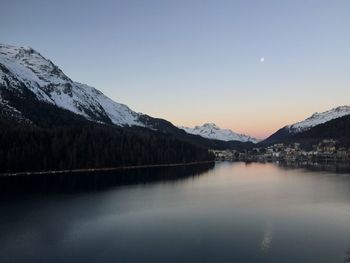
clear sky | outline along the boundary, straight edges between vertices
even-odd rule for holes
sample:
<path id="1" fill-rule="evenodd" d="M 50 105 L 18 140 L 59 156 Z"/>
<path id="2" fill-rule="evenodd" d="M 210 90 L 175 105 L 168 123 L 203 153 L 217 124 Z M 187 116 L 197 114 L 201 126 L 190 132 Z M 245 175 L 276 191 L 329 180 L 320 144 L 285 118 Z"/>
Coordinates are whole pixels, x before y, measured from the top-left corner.
<path id="1" fill-rule="evenodd" d="M 265 137 L 284 125 L 304 119 L 316 111 L 323 111 L 336 106 L 350 104 L 350 0 L 251 0 L 233 1 L 180 0 L 70 1 L 0 0 L 0 42 L 7 44 L 31 46 L 55 63 L 72 79 L 96 87 L 115 100 L 126 104 L 134 110 L 170 120 L 177 125 L 193 126 L 207 122 L 214 122 L 220 126 L 261 138 Z"/>

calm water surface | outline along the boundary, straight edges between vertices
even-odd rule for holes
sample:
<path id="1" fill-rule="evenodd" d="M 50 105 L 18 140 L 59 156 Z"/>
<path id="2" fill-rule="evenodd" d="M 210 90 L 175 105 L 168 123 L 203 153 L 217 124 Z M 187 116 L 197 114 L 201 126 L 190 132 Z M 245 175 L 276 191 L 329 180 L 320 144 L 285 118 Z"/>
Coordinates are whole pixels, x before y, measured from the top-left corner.
<path id="1" fill-rule="evenodd" d="M 50 194 L 10 196 L 0 197 L 0 262 L 213 262 L 347 262 L 350 258 L 350 174 L 338 174 L 327 172 L 317 172 L 300 169 L 287 169 L 271 164 L 218 163 L 214 168 L 197 176 L 184 179 L 118 187 L 101 191 L 70 194 Z"/>

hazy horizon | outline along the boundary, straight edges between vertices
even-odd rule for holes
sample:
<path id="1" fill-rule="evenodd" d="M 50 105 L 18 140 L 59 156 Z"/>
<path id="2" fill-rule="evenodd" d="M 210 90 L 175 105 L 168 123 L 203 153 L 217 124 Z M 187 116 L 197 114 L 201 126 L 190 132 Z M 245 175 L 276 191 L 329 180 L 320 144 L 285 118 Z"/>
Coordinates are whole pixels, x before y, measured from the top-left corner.
<path id="1" fill-rule="evenodd" d="M 20 46 L 30 46 L 55 63 L 72 79 L 95 87 L 116 101 L 127 105 L 133 110 L 169 120 L 176 125 L 191 127 L 212 121 L 222 128 L 227 128 L 262 139 L 284 126 L 304 119 L 316 112 L 321 112 L 342 105 L 349 105 L 350 89 L 350 48 L 350 1 L 342 1 L 259 1 L 153 1 L 107 1 L 103 3 L 80 1 L 71 2 L 65 1 L 3 1 L 0 13 L 1 43 Z"/>

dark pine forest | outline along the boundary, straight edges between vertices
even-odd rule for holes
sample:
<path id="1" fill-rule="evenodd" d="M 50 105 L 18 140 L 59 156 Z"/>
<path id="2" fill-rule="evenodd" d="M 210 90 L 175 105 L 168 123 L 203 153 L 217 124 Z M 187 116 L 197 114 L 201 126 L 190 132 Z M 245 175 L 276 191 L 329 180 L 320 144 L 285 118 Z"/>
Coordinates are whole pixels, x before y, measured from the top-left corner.
<path id="1" fill-rule="evenodd" d="M 214 156 L 205 148 L 176 138 L 171 135 L 141 128 L 122 128 L 112 125 L 101 125 L 88 122 L 84 124 L 74 125 L 66 125 L 55 127 L 39 127 L 31 125 L 14 123 L 4 120 L 0 120 L 0 172 L 40 171 L 91 168 L 102 168 L 135 165 L 179 163 L 213 160 Z"/>

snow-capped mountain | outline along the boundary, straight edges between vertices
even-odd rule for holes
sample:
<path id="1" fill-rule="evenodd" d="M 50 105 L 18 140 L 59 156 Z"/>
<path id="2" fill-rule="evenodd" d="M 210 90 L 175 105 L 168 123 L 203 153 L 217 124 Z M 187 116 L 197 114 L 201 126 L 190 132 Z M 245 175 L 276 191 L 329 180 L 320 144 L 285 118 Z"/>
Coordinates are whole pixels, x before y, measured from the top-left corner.
<path id="1" fill-rule="evenodd" d="M 301 133 L 319 125 L 330 121 L 350 114 L 350 106 L 341 106 L 334 108 L 324 112 L 319 113 L 315 113 L 311 116 L 304 120 L 284 127 L 280 129 L 273 134 L 271 136 L 264 140 L 264 143 L 274 143 L 299 133 Z"/>
<path id="2" fill-rule="evenodd" d="M 113 123 L 120 126 L 145 126 L 139 118 L 142 114 L 134 112 L 125 105 L 115 102 L 93 87 L 73 81 L 68 77 L 54 64 L 36 51 L 29 47 L 18 47 L 0 44 L 0 107 L 2 104 L 2 110 L 7 109 L 13 109 L 15 114 L 24 118 L 25 113 L 16 108 L 16 105 L 11 105 L 12 101 L 6 98 L 6 94 L 14 94 L 18 97 L 23 97 L 28 96 L 28 90 L 38 100 L 70 111 L 91 120 L 100 122 Z"/>
<path id="3" fill-rule="evenodd" d="M 136 126 L 154 130 L 171 135 L 182 140 L 191 142 L 195 144 L 215 149 L 220 149 L 236 147 L 246 147 L 242 144 L 233 144 L 229 140 L 245 141 L 252 141 L 242 135 L 237 135 L 229 131 L 222 130 L 217 137 L 207 136 L 208 137 L 194 136 L 175 126 L 167 120 L 152 117 L 142 113 L 137 113 L 125 105 L 116 102 L 106 96 L 98 90 L 90 86 L 76 82 L 63 73 L 59 67 L 30 47 L 18 47 L 0 44 L 0 123 L 5 122 L 24 123 L 45 128 L 50 128 L 62 125 L 85 125 L 87 120 L 99 123 L 112 124 L 124 127 Z M 211 138 L 227 140 L 218 142 Z M 137 129 L 140 133 L 143 129 Z"/>
<path id="4" fill-rule="evenodd" d="M 308 130 L 309 129 L 318 125 L 329 121 L 338 118 L 348 115 L 350 115 L 350 106 L 340 106 L 330 110 L 320 113 L 317 112 L 308 118 L 300 122 L 298 122 L 294 124 L 286 126 L 287 129 L 289 129 L 290 133 L 297 133 Z"/>
<path id="5" fill-rule="evenodd" d="M 257 144 L 258 140 L 254 138 L 247 135 L 235 133 L 235 132 L 229 129 L 222 129 L 215 124 L 213 123 L 206 123 L 201 126 L 195 126 L 194 128 L 184 127 L 179 127 L 179 128 L 184 130 L 188 133 L 190 134 L 199 135 L 205 138 L 218 140 L 227 141 L 231 141 L 252 142 Z"/>

